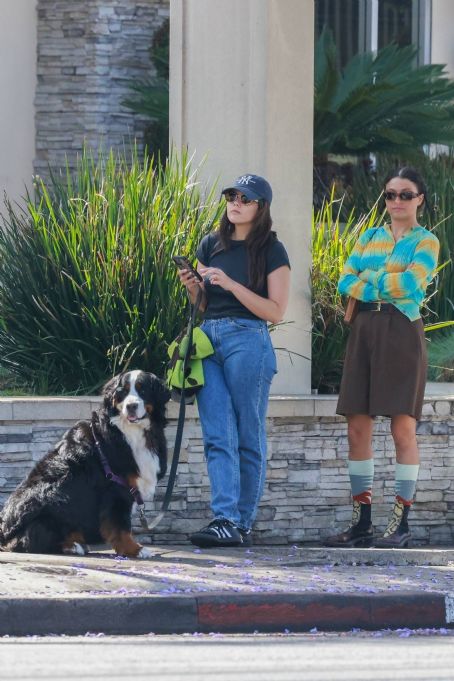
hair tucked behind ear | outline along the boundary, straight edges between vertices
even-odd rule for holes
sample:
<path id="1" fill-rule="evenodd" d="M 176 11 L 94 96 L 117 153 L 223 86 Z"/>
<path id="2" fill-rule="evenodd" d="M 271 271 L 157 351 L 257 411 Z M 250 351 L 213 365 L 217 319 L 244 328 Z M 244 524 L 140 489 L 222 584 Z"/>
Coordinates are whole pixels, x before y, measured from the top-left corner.
<path id="1" fill-rule="evenodd" d="M 272 223 L 269 203 L 262 200 L 252 224 L 252 228 L 246 240 L 246 244 L 248 255 L 248 284 L 252 290 L 257 291 L 264 286 L 266 274 L 266 256 L 269 243 L 277 239 L 276 233 L 271 231 Z M 219 234 L 221 245 L 224 250 L 230 249 L 231 236 L 234 230 L 234 226 L 228 219 L 226 210 L 220 221 Z"/>

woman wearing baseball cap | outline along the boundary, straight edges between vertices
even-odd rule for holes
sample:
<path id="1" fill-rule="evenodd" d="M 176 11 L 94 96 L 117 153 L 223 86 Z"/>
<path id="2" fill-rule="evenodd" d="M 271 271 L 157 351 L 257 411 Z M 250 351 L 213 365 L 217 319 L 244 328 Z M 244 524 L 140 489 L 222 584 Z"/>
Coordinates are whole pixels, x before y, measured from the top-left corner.
<path id="1" fill-rule="evenodd" d="M 205 384 L 198 394 L 197 399 L 211 489 L 211 508 L 214 520 L 190 537 L 191 543 L 201 547 L 252 545 L 251 528 L 256 516 L 265 481 L 266 465 L 266 416 L 270 387 L 276 370 L 276 360 L 267 325 L 282 321 L 288 302 L 290 279 L 290 265 L 286 250 L 273 231 L 270 210 L 272 191 L 270 184 L 261 176 L 245 173 L 221 191 L 226 207 L 218 228 L 202 240 L 197 251 L 198 269 L 204 280 L 201 285 L 187 269 L 180 272 L 180 278 L 194 301 L 200 285 L 204 292 L 204 320 L 202 328 L 212 342 L 215 353 L 203 361 Z"/>

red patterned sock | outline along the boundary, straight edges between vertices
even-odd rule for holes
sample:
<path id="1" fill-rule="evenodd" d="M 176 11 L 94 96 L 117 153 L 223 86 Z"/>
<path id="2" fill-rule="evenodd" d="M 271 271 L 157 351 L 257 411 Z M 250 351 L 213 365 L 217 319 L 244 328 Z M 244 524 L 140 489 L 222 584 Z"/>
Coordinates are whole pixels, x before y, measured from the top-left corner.
<path id="1" fill-rule="evenodd" d="M 352 497 L 354 501 L 356 501 L 362 504 L 365 504 L 370 505 L 372 502 L 372 489 L 364 490 L 361 494 L 355 495 Z"/>
<path id="2" fill-rule="evenodd" d="M 405 506 L 410 506 L 413 504 L 413 500 L 407 500 L 400 496 L 401 495 L 396 495 L 396 501 L 403 504 Z"/>

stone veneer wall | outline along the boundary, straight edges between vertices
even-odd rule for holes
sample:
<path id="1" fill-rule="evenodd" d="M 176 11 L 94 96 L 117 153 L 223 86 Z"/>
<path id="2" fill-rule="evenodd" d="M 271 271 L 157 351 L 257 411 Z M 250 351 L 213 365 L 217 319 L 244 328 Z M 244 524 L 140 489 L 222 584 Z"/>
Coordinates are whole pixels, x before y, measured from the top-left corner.
<path id="1" fill-rule="evenodd" d="M 263 543 L 313 542 L 348 523 L 351 513 L 349 481 L 345 463 L 347 452 L 346 425 L 344 419 L 334 415 L 336 399 L 325 397 L 308 398 L 272 398 L 268 417 L 269 451 L 268 477 L 255 528 L 255 542 Z M 92 410 L 98 408 L 99 398 L 1 398 L 0 403 L 0 506 L 38 460 L 77 419 L 89 417 Z M 434 544 L 453 542 L 454 498 L 454 395 L 448 398 L 436 397 L 426 399 L 423 416 L 418 428 L 421 457 L 421 467 L 415 503 L 411 512 L 411 525 L 415 541 Z M 156 543 L 175 543 L 187 541 L 187 535 L 210 519 L 209 492 L 200 430 L 195 407 L 188 407 L 178 477 L 171 509 L 156 530 L 155 539 Z M 389 420 L 377 419 L 374 446 L 375 451 L 374 522 L 378 529 L 384 528 L 393 499 L 394 481 L 394 449 L 389 430 Z M 170 452 L 172 451 L 177 419 L 177 405 L 170 403 L 168 411 L 170 421 L 167 431 Z M 167 478 L 158 486 L 157 505 L 146 503 L 151 519 L 163 496 Z M 133 524 L 140 537 L 139 524 L 136 518 Z"/>
<path id="2" fill-rule="evenodd" d="M 35 173 L 46 177 L 48 164 L 54 167 L 64 167 L 67 158 L 71 168 L 85 141 L 96 151 L 101 143 L 104 149 L 128 149 L 136 138 L 140 149 L 145 121 L 121 105 L 122 98 L 130 94 L 128 87 L 133 78 L 145 79 L 153 74 L 149 51 L 154 33 L 169 14 L 169 0 L 55 0 L 38 0 L 38 38 L 36 107 L 36 156 L 34 164 Z"/>

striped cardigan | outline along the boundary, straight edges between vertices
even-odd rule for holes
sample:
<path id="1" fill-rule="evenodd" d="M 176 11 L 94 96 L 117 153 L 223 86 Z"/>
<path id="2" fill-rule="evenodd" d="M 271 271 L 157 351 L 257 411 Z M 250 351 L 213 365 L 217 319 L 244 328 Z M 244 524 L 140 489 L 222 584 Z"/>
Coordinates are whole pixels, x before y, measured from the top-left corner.
<path id="1" fill-rule="evenodd" d="M 350 256 L 345 264 L 339 280 L 338 291 L 344 295 L 349 295 L 364 302 L 381 301 L 390 302 L 413 321 L 420 317 L 420 308 L 427 287 L 434 275 L 437 264 L 439 249 L 439 242 L 436 236 L 421 226 L 414 227 L 406 235 L 396 242 L 388 225 L 366 230 L 359 238 Z"/>

